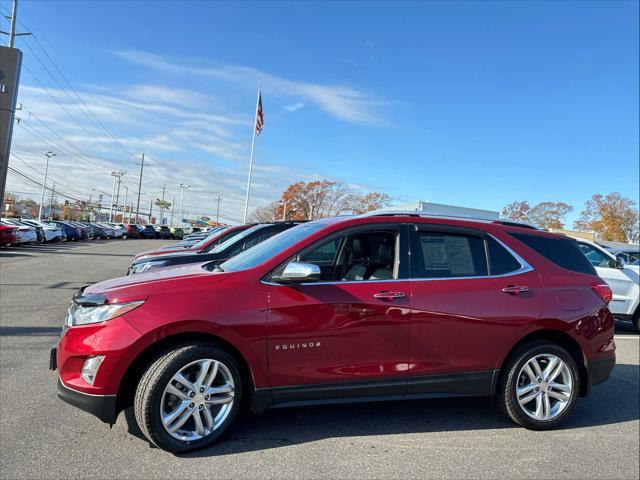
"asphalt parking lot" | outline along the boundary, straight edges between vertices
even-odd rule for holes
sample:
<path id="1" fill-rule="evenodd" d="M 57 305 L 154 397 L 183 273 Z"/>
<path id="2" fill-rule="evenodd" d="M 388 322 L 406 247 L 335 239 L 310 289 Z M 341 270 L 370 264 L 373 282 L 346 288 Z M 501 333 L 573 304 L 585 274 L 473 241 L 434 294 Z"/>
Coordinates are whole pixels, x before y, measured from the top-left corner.
<path id="1" fill-rule="evenodd" d="M 618 363 L 609 381 L 595 388 L 589 397 L 579 400 L 571 420 L 560 430 L 548 432 L 531 432 L 508 423 L 485 399 L 447 399 L 274 410 L 261 415 L 243 417 L 225 441 L 209 449 L 180 457 L 152 448 L 146 441 L 128 432 L 131 428 L 122 414 L 112 429 L 85 413 L 58 400 L 55 393 L 56 376 L 48 370 L 49 349 L 56 341 L 72 292 L 83 285 L 123 274 L 132 254 L 168 243 L 151 239 L 52 245 L 0 250 L 0 478 L 361 478 L 639 478 L 640 424 L 640 337 L 623 323 L 618 324 L 616 334 Z"/>

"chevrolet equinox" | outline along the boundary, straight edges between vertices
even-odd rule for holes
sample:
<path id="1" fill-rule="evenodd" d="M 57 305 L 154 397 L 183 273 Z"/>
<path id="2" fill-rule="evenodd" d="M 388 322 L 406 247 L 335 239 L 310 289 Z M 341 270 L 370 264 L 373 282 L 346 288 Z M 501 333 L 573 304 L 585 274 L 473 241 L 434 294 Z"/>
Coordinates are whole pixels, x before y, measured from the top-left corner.
<path id="1" fill-rule="evenodd" d="M 102 282 L 83 288 L 74 295 L 58 346 L 52 350 L 51 368 L 58 371 L 58 397 L 113 425 L 122 409 L 132 406 L 136 421 L 149 441 L 167 451 L 181 452 L 209 446 L 229 430 L 244 402 L 256 413 L 269 408 L 317 404 L 453 396 L 490 396 L 511 421 L 530 429 L 552 429 L 568 417 L 579 396 L 585 396 L 593 386 L 606 380 L 615 364 L 614 321 L 607 306 L 612 294 L 572 239 L 507 222 L 397 214 L 380 214 L 326 219 L 295 226 L 220 264 L 211 262 L 171 267 Z"/>

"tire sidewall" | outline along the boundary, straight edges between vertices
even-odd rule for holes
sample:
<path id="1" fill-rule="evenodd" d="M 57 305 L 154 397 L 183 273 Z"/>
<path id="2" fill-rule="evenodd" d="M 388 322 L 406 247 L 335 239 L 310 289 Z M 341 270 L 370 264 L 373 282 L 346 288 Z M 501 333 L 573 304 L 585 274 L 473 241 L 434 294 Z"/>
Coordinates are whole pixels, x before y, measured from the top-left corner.
<path id="1" fill-rule="evenodd" d="M 514 357 L 508 372 L 508 378 L 502 394 L 510 397 L 510 403 L 512 407 L 508 409 L 508 413 L 514 421 L 527 428 L 538 430 L 544 430 L 553 428 L 564 421 L 571 413 L 579 395 L 580 389 L 580 377 L 578 369 L 574 359 L 567 351 L 560 347 L 550 343 L 542 344 L 532 345 Z M 537 420 L 528 416 L 520 405 L 518 401 L 516 392 L 519 372 L 528 361 L 539 354 L 550 354 L 558 356 L 567 366 L 572 377 L 572 384 L 573 386 L 569 403 L 560 415 L 550 420 Z"/>
<path id="2" fill-rule="evenodd" d="M 234 421 L 240 408 L 242 397 L 242 382 L 237 364 L 233 357 L 218 348 L 207 346 L 198 346 L 171 360 L 170 365 L 150 388 L 151 399 L 148 412 L 150 424 L 153 430 L 154 442 L 161 448 L 175 452 L 180 453 L 203 448 L 213 443 L 225 434 Z M 229 369 L 233 378 L 235 391 L 234 403 L 231 411 L 222 425 L 209 435 L 199 440 L 189 442 L 181 441 L 171 436 L 165 429 L 161 421 L 161 409 L 162 395 L 167 384 L 170 380 L 181 368 L 194 361 L 208 358 L 223 362 Z"/>

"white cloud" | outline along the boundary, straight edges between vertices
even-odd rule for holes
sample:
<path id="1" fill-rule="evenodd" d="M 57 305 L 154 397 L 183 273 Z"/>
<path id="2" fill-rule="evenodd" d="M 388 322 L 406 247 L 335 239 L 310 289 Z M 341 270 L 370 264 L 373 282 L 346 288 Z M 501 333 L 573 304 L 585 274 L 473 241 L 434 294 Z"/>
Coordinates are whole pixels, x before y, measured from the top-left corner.
<path id="1" fill-rule="evenodd" d="M 351 87 L 336 85 L 325 85 L 316 83 L 292 81 L 251 67 L 223 65 L 218 67 L 189 65 L 182 65 L 158 55 L 136 50 L 114 51 L 114 55 L 132 63 L 176 75 L 193 75 L 220 79 L 252 88 L 259 82 L 263 83 L 265 91 L 282 96 L 297 97 L 315 104 L 326 112 L 337 118 L 353 123 L 376 126 L 382 126 L 386 124 L 379 111 L 381 107 L 390 103 L 372 98 L 361 91 Z"/>
<path id="2" fill-rule="evenodd" d="M 281 108 L 286 111 L 291 113 L 301 109 L 305 107 L 306 104 L 303 102 L 296 102 L 292 104 L 285 105 Z"/>

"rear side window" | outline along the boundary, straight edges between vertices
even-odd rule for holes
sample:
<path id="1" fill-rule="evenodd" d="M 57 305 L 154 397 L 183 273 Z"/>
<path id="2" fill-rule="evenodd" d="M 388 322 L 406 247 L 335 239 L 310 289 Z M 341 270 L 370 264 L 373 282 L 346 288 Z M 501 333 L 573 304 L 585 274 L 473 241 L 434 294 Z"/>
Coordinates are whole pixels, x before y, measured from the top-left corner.
<path id="1" fill-rule="evenodd" d="M 510 235 L 523 243 L 553 263 L 565 269 L 579 273 L 592 275 L 596 275 L 595 269 L 580 250 L 575 240 L 568 238 L 552 238 L 523 234 L 511 233 Z"/>
<path id="2" fill-rule="evenodd" d="M 522 265 L 501 245 L 491 237 L 487 237 L 487 250 L 489 258 L 490 270 L 490 275 L 501 275 L 513 272 L 522 268 Z"/>
<path id="3" fill-rule="evenodd" d="M 441 278 L 475 276 L 486 276 L 488 272 L 483 239 L 479 237 L 457 234 L 423 231 L 418 233 L 418 239 L 419 245 L 418 252 L 417 271 L 411 275 L 415 278 Z"/>

